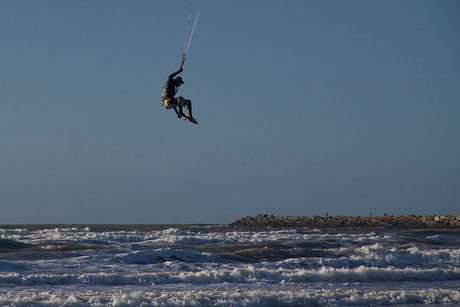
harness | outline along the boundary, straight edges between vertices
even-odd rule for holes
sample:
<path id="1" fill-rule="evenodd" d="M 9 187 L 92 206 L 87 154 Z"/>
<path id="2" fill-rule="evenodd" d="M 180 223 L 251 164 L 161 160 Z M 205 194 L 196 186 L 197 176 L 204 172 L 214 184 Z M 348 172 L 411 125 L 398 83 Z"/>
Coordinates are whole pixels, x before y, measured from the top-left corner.
<path id="1" fill-rule="evenodd" d="M 174 98 L 172 97 L 168 98 L 167 98 L 163 100 L 162 99 L 162 104 L 165 109 L 169 109 L 172 108 L 169 104 L 169 102 Z"/>

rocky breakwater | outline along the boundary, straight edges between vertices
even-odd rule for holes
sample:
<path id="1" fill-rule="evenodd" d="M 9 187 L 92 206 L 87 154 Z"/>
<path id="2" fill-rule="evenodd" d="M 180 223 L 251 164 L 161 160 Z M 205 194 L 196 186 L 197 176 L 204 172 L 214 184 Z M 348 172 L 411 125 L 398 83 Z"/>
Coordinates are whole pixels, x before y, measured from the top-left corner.
<path id="1" fill-rule="evenodd" d="M 460 215 L 428 215 L 418 216 L 412 215 L 400 216 L 360 217 L 338 216 L 320 217 L 322 216 L 304 217 L 292 217 L 294 216 L 283 217 L 263 215 L 259 215 L 255 217 L 245 217 L 234 222 L 229 226 L 244 227 L 272 227 L 276 228 L 291 227 L 324 228 L 373 228 L 377 227 L 384 228 L 394 228 L 443 229 L 460 229 Z"/>

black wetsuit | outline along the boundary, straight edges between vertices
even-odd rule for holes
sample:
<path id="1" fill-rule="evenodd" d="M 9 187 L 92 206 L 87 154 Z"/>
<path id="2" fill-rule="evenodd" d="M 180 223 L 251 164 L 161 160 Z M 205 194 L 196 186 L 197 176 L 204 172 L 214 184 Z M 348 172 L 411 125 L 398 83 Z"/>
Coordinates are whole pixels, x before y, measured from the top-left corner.
<path id="1" fill-rule="evenodd" d="M 177 92 L 179 87 L 183 82 L 181 78 L 175 78 L 176 75 L 183 71 L 182 67 L 181 69 L 174 73 L 169 76 L 167 82 L 166 82 L 162 92 L 162 104 L 165 109 L 169 109 L 173 108 L 179 118 L 185 117 L 193 121 L 192 108 L 191 101 L 180 97 L 174 98 Z M 188 112 L 188 117 L 183 114 L 182 108 L 185 106 Z"/>
<path id="2" fill-rule="evenodd" d="M 169 76 L 167 82 L 166 82 L 162 92 L 162 98 L 163 106 L 166 108 L 171 108 L 175 106 L 171 106 L 169 107 L 165 106 L 165 101 L 172 99 L 173 99 L 178 90 L 178 86 L 176 84 L 174 77 L 182 71 L 183 70 L 179 70 Z"/>

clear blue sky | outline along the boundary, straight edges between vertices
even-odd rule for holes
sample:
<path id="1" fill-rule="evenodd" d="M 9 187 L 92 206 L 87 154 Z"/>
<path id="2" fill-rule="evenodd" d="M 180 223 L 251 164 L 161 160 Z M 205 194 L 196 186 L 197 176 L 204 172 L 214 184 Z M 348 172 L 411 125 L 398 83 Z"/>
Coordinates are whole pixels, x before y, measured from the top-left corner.
<path id="1" fill-rule="evenodd" d="M 201 7 L 200 16 L 182 75 L 185 83 L 178 94 L 192 100 L 195 116 L 202 126 L 198 128 L 177 119 L 172 111 L 161 107 L 161 91 L 168 75 L 179 68 L 191 1 L 24 1 L 0 0 L 0 223 L 229 223 L 241 217 L 262 213 L 280 215 L 381 215 L 385 212 L 400 214 L 460 214 L 460 1 L 195 1 L 195 8 Z"/>

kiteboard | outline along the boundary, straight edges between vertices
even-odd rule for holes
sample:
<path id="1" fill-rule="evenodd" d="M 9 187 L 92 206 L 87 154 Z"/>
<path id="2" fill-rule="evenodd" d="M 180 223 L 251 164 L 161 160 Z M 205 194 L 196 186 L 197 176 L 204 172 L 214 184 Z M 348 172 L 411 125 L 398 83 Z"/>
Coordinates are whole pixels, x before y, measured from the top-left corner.
<path id="1" fill-rule="evenodd" d="M 200 126 L 196 120 L 197 119 L 194 119 L 190 120 L 189 118 L 185 117 L 181 117 L 181 119 L 189 123 L 189 124 L 193 124 L 197 126 L 197 127 L 201 127 Z"/>

